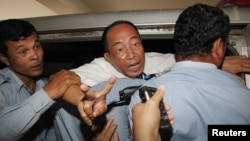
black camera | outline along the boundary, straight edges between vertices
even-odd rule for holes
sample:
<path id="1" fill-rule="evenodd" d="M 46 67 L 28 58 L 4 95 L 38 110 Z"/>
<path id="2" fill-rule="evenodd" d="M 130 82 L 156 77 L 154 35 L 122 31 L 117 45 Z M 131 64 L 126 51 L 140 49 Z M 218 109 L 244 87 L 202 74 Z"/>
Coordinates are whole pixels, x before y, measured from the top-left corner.
<path id="1" fill-rule="evenodd" d="M 140 87 L 142 86 L 140 85 L 138 86 L 132 86 L 122 89 L 124 90 L 119 91 L 120 99 L 121 102 L 124 102 L 125 105 L 128 105 L 130 102 L 132 96 L 136 90 Z"/>
<path id="2" fill-rule="evenodd" d="M 160 121 L 159 132 L 161 136 L 162 141 L 169 141 L 172 136 L 173 133 L 171 124 L 169 118 L 168 120 L 168 115 L 164 105 L 164 104 L 162 99 L 159 105 L 160 113 Z M 157 88 L 144 86 L 139 89 L 139 95 L 142 101 L 142 103 L 144 103 L 152 97 L 156 90 L 156 89 Z"/>
<path id="3" fill-rule="evenodd" d="M 119 90 L 120 101 L 115 101 L 111 102 L 108 106 L 108 112 L 112 107 L 116 106 L 120 106 L 127 105 L 130 103 L 131 98 L 134 93 L 141 85 L 137 86 L 133 86 L 127 87 L 120 91 Z"/>

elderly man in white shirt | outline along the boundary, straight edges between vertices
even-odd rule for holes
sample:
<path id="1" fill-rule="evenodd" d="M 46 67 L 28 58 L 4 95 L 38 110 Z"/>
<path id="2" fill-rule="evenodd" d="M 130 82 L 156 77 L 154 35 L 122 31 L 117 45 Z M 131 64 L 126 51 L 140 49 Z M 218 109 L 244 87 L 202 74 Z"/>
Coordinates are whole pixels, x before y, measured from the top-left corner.
<path id="1" fill-rule="evenodd" d="M 126 76 L 118 71 L 108 62 L 102 57 L 101 57 L 94 59 L 91 63 L 87 64 L 85 64 L 75 69 L 71 70 L 75 72 L 80 76 L 82 82 L 90 86 L 93 86 L 103 81 L 107 81 L 110 77 L 112 75 L 116 75 L 116 77 L 121 78 L 128 78 L 128 76 Z M 171 66 L 175 63 L 175 59 L 174 54 L 165 54 L 154 52 L 148 52 L 150 53 L 145 53 L 145 64 L 144 73 L 149 74 L 156 74 L 156 76 L 158 76 L 167 71 L 168 71 Z"/>

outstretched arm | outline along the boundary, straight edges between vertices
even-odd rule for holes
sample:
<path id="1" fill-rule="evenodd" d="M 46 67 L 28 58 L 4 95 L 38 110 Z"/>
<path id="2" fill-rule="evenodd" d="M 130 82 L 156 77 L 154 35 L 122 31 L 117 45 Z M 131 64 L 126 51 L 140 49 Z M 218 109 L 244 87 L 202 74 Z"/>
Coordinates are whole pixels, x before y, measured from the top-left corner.
<path id="1" fill-rule="evenodd" d="M 236 74 L 243 73 L 250 73 L 250 59 L 243 55 L 238 55 L 240 56 L 226 56 L 222 65 L 222 70 L 226 71 L 230 73 L 231 73 L 236 76 L 236 78 L 240 80 L 243 83 L 245 83 L 245 80 L 241 77 L 238 75 Z"/>
<path id="2" fill-rule="evenodd" d="M 248 74 L 250 71 L 250 59 L 243 55 L 238 55 L 240 56 L 226 56 L 223 63 L 222 68 L 222 69 L 226 71 L 234 74 L 247 72 Z"/>
<path id="3" fill-rule="evenodd" d="M 70 86 L 75 85 L 81 85 L 80 78 L 76 74 L 70 71 L 65 70 L 61 70 L 50 77 L 49 81 L 43 88 L 38 90 L 26 100 L 23 100 L 23 102 L 10 105 L 7 102 L 5 94 L 14 91 L 6 88 L 6 91 L 1 91 L 0 94 L 0 131 L 0 140 L 18 140 L 23 137 L 24 133 L 30 130 L 37 122 L 43 114 L 46 114 L 46 111 L 56 102 L 51 99 L 56 99 L 62 97 L 65 92 Z M 15 120 L 18 118 L 20 120 Z"/>

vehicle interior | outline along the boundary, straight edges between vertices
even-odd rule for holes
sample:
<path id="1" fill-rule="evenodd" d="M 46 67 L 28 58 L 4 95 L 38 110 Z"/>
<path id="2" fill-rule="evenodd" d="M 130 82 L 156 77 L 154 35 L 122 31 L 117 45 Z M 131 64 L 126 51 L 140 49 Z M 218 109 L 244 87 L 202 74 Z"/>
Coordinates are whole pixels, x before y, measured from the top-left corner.
<path id="1" fill-rule="evenodd" d="M 176 19 L 182 10 L 180 9 L 168 9 L 164 10 L 142 10 L 128 11 L 112 12 L 88 13 L 67 15 L 32 18 L 25 19 L 29 21 L 37 28 L 45 53 L 45 68 L 43 76 L 47 77 L 53 73 L 61 69 L 69 69 L 77 67 L 83 64 L 91 62 L 94 58 L 103 56 L 103 49 L 101 41 L 102 32 L 106 26 L 117 20 L 128 20 L 134 23 L 139 30 L 146 53 L 149 52 L 174 53 L 173 40 L 174 27 Z M 229 15 L 232 28 L 231 29 L 229 37 L 229 44 L 225 55 L 236 55 L 243 54 L 248 56 L 248 48 L 250 40 L 250 18 L 248 15 L 250 9 L 242 7 L 229 7 L 221 9 Z M 245 76 L 242 73 L 241 76 Z"/>
<path id="2" fill-rule="evenodd" d="M 128 20 L 134 23 L 139 30 L 146 53 L 149 52 L 174 53 L 173 40 L 174 26 L 177 18 L 183 9 L 156 9 L 152 10 L 139 10 L 119 11 L 97 12 L 84 13 L 53 16 L 49 16 L 29 18 L 24 18 L 33 24 L 36 28 L 39 34 L 40 40 L 45 51 L 44 62 L 45 62 L 43 76 L 47 77 L 61 69 L 71 69 L 92 61 L 94 58 L 103 56 L 103 49 L 101 41 L 102 32 L 106 26 L 117 20 Z M 230 21 L 232 28 L 229 37 L 229 45 L 226 52 L 226 55 L 245 55 L 249 56 L 250 51 L 248 49 L 250 45 L 250 19 L 249 15 L 250 11 L 248 7 L 228 6 L 221 9 L 230 17 Z M 243 77 L 245 78 L 245 74 L 238 74 Z"/>

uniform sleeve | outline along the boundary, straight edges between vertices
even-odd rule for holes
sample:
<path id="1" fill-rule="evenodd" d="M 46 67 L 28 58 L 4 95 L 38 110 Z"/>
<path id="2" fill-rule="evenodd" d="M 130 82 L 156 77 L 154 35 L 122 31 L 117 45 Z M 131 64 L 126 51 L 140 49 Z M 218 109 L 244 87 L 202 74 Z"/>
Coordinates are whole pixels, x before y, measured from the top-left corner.
<path id="1" fill-rule="evenodd" d="M 22 135 L 26 132 L 39 120 L 40 116 L 52 106 L 55 101 L 54 101 L 48 97 L 48 96 L 43 89 L 41 89 L 27 99 L 20 103 L 9 106 L 6 106 L 6 104 L 1 104 L 0 111 L 0 140 L 9 140 L 14 141 L 12 140 L 17 140 L 22 137 Z M 1 93 L 0 99 L 1 103 L 5 101 L 4 97 Z"/>

